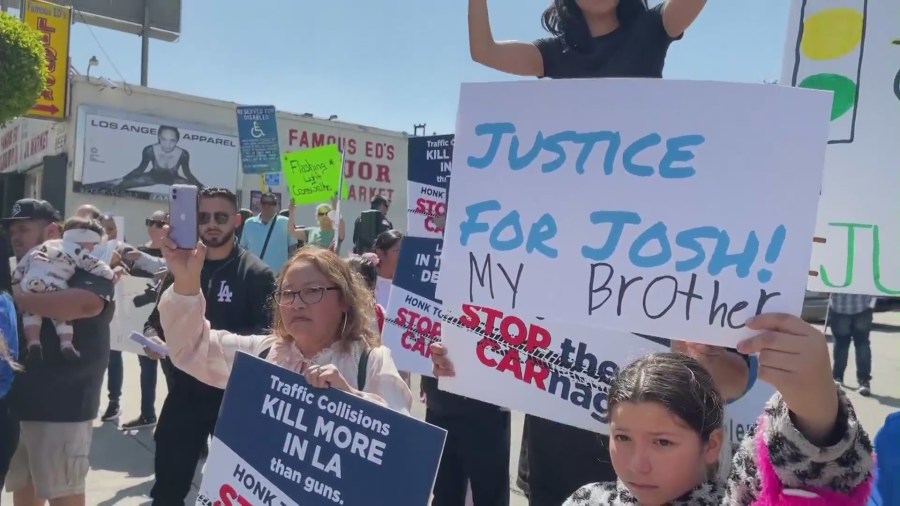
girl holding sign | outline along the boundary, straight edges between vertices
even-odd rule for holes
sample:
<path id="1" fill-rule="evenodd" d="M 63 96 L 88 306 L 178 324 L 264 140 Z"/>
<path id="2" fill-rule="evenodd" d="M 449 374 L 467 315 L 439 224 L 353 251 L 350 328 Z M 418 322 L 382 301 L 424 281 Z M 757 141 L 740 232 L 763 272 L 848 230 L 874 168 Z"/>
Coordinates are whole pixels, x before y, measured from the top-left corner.
<path id="1" fill-rule="evenodd" d="M 706 4 L 706 0 L 667 0 L 652 8 L 648 8 L 645 0 L 554 0 L 542 16 L 542 25 L 552 36 L 531 43 L 518 41 L 495 41 L 491 31 L 486 0 L 469 0 L 469 41 L 472 58 L 477 62 L 500 71 L 517 75 L 553 78 L 625 77 L 660 78 L 669 45 L 680 38 L 697 17 Z"/>
<path id="2" fill-rule="evenodd" d="M 657 353 L 634 362 L 622 370 L 611 384 L 609 398 L 612 461 L 619 480 L 585 485 L 572 494 L 564 506 L 673 505 L 796 505 L 865 506 L 872 486 L 873 454 L 871 442 L 856 416 L 850 400 L 832 379 L 826 336 L 797 317 L 780 314 L 765 314 L 752 319 L 747 326 L 762 333 L 741 343 L 738 348 L 747 353 L 760 353 L 760 378 L 777 388 L 754 430 L 745 437 L 732 465 L 733 471 L 725 481 L 714 478 L 719 451 L 723 443 L 724 400 L 717 391 L 711 374 L 697 361 L 681 353 Z"/>

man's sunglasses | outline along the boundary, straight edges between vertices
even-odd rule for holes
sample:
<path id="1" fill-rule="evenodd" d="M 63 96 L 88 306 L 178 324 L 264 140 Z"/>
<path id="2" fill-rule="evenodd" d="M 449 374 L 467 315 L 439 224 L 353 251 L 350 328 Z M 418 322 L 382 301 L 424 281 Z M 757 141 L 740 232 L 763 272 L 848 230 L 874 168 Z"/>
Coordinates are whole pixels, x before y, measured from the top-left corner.
<path id="1" fill-rule="evenodd" d="M 276 206 L 278 202 L 274 201 L 262 201 L 259 203 L 263 206 Z"/>
<path id="2" fill-rule="evenodd" d="M 216 223 L 220 225 L 224 225 L 228 223 L 231 219 L 233 215 L 223 212 L 218 212 L 211 214 L 207 212 L 198 212 L 198 225 L 205 225 L 209 223 L 211 219 L 214 219 Z"/>
<path id="3" fill-rule="evenodd" d="M 167 221 L 160 220 L 146 219 L 145 222 L 145 226 L 148 227 L 152 227 L 161 228 L 168 223 L 165 222 Z"/>

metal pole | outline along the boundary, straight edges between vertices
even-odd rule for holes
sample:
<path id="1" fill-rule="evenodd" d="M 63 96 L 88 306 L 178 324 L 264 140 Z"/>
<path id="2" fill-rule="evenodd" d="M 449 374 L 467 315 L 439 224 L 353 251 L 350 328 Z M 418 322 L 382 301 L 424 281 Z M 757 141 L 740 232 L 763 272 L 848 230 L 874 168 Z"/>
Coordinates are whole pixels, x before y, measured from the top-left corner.
<path id="1" fill-rule="evenodd" d="M 141 69 L 141 86 L 147 87 L 148 83 L 149 46 L 150 36 L 150 4 L 151 0 L 144 0 L 144 13 L 142 29 Z"/>

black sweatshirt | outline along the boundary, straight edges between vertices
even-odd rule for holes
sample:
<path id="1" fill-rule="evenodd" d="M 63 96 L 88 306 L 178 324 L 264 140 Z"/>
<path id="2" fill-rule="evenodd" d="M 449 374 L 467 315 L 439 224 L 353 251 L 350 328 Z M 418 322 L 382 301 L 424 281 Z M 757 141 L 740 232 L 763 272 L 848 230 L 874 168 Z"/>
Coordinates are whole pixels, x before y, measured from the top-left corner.
<path id="1" fill-rule="evenodd" d="M 257 257 L 236 245 L 231 254 L 223 260 L 206 260 L 201 273 L 201 285 L 206 301 L 206 316 L 212 329 L 223 330 L 245 335 L 264 334 L 271 326 L 271 297 L 275 287 L 275 276 L 271 269 Z M 217 410 L 224 391 L 201 382 L 176 367 L 166 358 L 173 371 L 171 395 L 182 396 L 186 400 L 213 404 Z M 151 314 L 145 327 L 145 333 L 154 333 L 165 342 L 165 336 L 160 324 L 158 304 Z M 158 291 L 160 296 L 174 281 L 168 274 Z"/>

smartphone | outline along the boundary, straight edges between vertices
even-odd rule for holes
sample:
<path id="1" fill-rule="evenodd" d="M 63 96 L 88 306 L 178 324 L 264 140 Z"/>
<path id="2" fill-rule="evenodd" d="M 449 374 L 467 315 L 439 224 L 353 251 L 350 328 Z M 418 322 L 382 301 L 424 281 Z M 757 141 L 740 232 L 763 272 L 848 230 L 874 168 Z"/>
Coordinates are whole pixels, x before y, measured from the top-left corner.
<path id="1" fill-rule="evenodd" d="M 199 194 L 197 186 L 176 184 L 171 186 L 169 202 L 169 236 L 179 249 L 188 249 L 192 250 L 196 247 L 198 240 L 198 222 Z"/>

